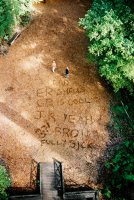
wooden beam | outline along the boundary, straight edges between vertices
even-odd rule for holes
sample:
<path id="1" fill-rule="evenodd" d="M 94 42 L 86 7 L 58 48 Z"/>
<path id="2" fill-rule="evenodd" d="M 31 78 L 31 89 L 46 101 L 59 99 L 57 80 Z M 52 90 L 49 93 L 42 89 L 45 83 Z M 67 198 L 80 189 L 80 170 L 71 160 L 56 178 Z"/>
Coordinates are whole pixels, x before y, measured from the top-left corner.
<path id="1" fill-rule="evenodd" d="M 16 32 L 8 42 L 8 45 L 11 46 L 14 42 L 20 35 L 21 33 L 20 32 Z"/>

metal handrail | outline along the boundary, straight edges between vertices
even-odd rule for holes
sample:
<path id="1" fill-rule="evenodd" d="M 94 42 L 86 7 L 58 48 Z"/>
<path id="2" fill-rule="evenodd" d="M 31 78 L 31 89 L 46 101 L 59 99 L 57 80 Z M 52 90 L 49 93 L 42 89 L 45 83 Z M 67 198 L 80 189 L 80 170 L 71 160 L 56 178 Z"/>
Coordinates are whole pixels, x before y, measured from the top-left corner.
<path id="1" fill-rule="evenodd" d="M 58 192 L 58 195 L 62 197 L 63 197 L 64 191 L 64 186 L 63 171 L 62 162 L 58 161 L 57 159 L 53 158 L 54 164 L 54 168 L 55 182 L 55 188 Z"/>
<path id="2" fill-rule="evenodd" d="M 37 162 L 33 159 L 31 163 L 31 167 L 30 180 L 30 187 L 34 189 L 37 189 L 37 180 L 38 176 L 37 178 L 38 174 L 38 162 Z"/>

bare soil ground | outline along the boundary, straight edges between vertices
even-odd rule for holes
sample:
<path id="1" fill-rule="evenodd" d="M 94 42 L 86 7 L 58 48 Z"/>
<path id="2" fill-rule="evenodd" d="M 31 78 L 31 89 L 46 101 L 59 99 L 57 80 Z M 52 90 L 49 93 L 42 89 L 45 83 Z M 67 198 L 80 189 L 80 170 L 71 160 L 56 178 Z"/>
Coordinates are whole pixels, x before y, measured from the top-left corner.
<path id="1" fill-rule="evenodd" d="M 31 24 L 23 31 L 21 35 L 10 48 L 8 55 L 0 57 L 0 152 L 1 158 L 9 168 L 13 187 L 25 187 L 30 185 L 30 176 L 31 164 L 32 158 L 38 162 L 51 161 L 53 157 L 64 162 L 64 173 L 66 183 L 86 184 L 92 187 L 97 187 L 98 161 L 103 155 L 109 138 L 106 126 L 109 120 L 108 111 L 109 101 L 110 97 L 97 72 L 95 66 L 88 63 L 86 58 L 88 42 L 83 31 L 78 25 L 79 18 L 83 17 L 89 7 L 88 1 L 66 0 L 51 0 L 44 4 L 39 4 L 35 6 L 36 10 Z M 58 65 L 54 74 L 51 70 L 51 66 L 53 59 Z M 64 72 L 67 65 L 70 71 L 69 78 L 65 78 Z"/>

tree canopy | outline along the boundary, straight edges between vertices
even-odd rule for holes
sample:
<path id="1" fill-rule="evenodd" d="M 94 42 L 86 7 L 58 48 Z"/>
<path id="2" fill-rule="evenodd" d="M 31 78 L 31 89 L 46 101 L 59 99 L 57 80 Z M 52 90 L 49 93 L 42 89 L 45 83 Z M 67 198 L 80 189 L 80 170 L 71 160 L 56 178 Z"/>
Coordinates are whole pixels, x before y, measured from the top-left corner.
<path id="1" fill-rule="evenodd" d="M 134 97 L 134 28 L 134 7 L 133 0 L 93 0 L 92 6 L 83 19 L 80 19 L 80 25 L 84 28 L 89 39 L 89 45 L 88 49 L 89 55 L 88 57 L 90 61 L 95 61 L 99 69 L 100 73 L 112 86 L 118 97 L 114 106 L 111 106 L 112 110 L 111 115 L 111 123 L 109 132 L 111 133 L 112 137 L 117 136 L 123 140 L 113 150 L 111 157 L 105 162 L 103 177 L 103 193 L 106 199 L 125 200 L 130 199 L 129 192 L 131 186 L 134 180 L 134 160 L 133 156 L 134 148 L 133 134 L 134 130 L 134 115 L 132 114 Z M 122 91 L 121 89 L 127 89 L 129 92 L 123 91 L 123 96 L 121 95 Z M 128 94 L 131 93 L 131 96 Z"/>
<path id="2" fill-rule="evenodd" d="M 33 2 L 37 2 L 37 0 L 1 0 L 0 3 L 0 42 L 3 38 L 6 39 L 7 39 L 10 34 L 12 33 L 13 29 L 16 24 L 21 22 L 22 21 L 24 16 L 28 14 L 31 10 L 32 8 L 32 4 Z"/>
<path id="3" fill-rule="evenodd" d="M 133 6 L 130 6 L 132 1 L 130 0 L 100 0 L 94 0 L 91 9 L 87 13 L 84 18 L 80 20 L 80 23 L 86 31 L 86 33 L 89 39 L 89 49 L 88 47 L 89 55 L 89 59 L 92 59 L 97 62 L 98 67 L 99 65 L 100 74 L 105 77 L 107 81 L 111 83 L 113 87 L 115 92 L 116 92 L 122 88 L 127 88 L 131 92 L 133 91 L 134 75 L 134 21 Z"/>
<path id="4" fill-rule="evenodd" d="M 0 165 L 0 198 L 1 200 L 5 200 L 9 198 L 7 198 L 6 189 L 10 186 L 11 182 L 9 178 L 6 170 L 5 167 L 4 167 Z"/>
<path id="5" fill-rule="evenodd" d="M 134 177 L 134 158 L 133 154 L 134 150 L 134 135 L 133 137 L 134 129 L 134 114 L 132 111 L 134 108 L 134 96 L 124 96 L 124 94 L 119 93 L 115 95 L 115 103 L 113 100 L 110 111 L 111 115 L 111 120 L 108 128 L 111 133 L 111 137 L 115 138 L 117 142 L 112 151 L 110 147 L 110 149 L 112 152 L 112 156 L 105 162 L 105 166 L 102 171 L 103 177 L 103 181 L 102 179 L 104 189 L 102 190 L 104 195 L 107 199 L 122 200 L 126 200 L 130 199 L 132 187 L 133 187 Z M 120 138 L 119 140 L 117 139 Z M 120 142 L 118 141 L 121 140 Z M 110 179 L 108 178 L 111 177 Z"/>

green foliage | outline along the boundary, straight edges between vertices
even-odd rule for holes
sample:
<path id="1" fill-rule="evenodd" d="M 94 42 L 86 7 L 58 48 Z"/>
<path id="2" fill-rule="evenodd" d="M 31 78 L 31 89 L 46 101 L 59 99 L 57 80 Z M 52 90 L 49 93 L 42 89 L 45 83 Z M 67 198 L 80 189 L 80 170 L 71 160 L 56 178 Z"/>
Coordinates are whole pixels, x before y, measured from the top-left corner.
<path id="1" fill-rule="evenodd" d="M 31 18 L 30 17 L 30 13 L 28 12 L 26 13 L 24 14 L 26 15 L 21 16 L 21 20 L 20 24 L 23 26 L 25 26 L 29 24 Z"/>
<path id="2" fill-rule="evenodd" d="M 0 200 L 4 200 L 8 199 L 6 192 L 6 190 L 10 185 L 11 183 L 5 168 L 2 166 L 0 166 Z"/>
<path id="3" fill-rule="evenodd" d="M 27 24 L 29 21 L 30 20 L 29 15 L 32 10 L 32 4 L 33 2 L 37 2 L 37 0 L 0 0 L 0 41 L 4 38 L 8 39 L 8 37 L 12 32 L 15 25 L 22 22 L 23 25 L 27 25 Z"/>
<path id="4" fill-rule="evenodd" d="M 1 39 L 6 35 L 11 33 L 12 29 L 15 24 L 14 17 L 14 15 L 12 11 L 13 10 L 13 6 L 11 2 L 12 1 L 1 0 L 0 3 L 0 39 Z"/>
<path id="5" fill-rule="evenodd" d="M 112 0 L 114 1 L 106 0 L 94 0 L 91 9 L 87 13 L 84 18 L 80 20 L 80 24 L 86 31 L 86 33 L 90 41 L 90 44 L 88 49 L 89 53 L 98 63 L 99 68 L 101 76 L 104 76 L 112 85 L 116 93 L 120 88 L 127 88 L 131 92 L 133 91 L 134 71 L 134 25 L 133 21 L 134 19 L 134 15 L 132 12 L 131 8 L 126 5 L 124 0 Z"/>
<path id="6" fill-rule="evenodd" d="M 122 138 L 123 142 L 117 146 L 114 150 L 114 152 L 110 159 L 105 163 L 104 171 L 105 173 L 104 184 L 104 188 L 103 193 L 107 200 L 108 199 L 118 199 L 124 200 L 128 199 L 126 192 L 134 182 L 134 135 L 133 137 L 134 129 L 134 114 L 132 111 L 134 108 L 134 96 L 129 96 L 123 92 L 123 94 L 119 93 L 116 96 L 116 103 L 112 104 L 111 109 L 111 115 L 112 117 L 110 126 L 110 130 L 113 135 L 116 135 L 116 138 Z M 108 178 L 111 177 L 110 179 Z"/>
<path id="7" fill-rule="evenodd" d="M 134 142 L 126 140 L 120 145 L 118 147 L 115 151 L 113 158 L 109 161 L 105 163 L 106 173 L 106 177 L 107 181 L 106 186 L 103 192 L 106 198 L 109 199 L 110 199 L 115 196 L 115 197 L 124 198 L 125 192 L 133 182 L 134 180 L 134 158 L 133 154 L 134 150 Z M 111 177 L 110 179 L 108 178 Z"/>
<path id="8" fill-rule="evenodd" d="M 128 90 L 132 94 L 133 90 L 134 76 L 134 11 L 134 5 L 132 0 L 93 0 L 92 6 L 83 19 L 80 19 L 80 24 L 86 31 L 87 36 L 89 39 L 89 48 L 88 46 L 89 60 L 91 59 L 96 62 L 100 73 L 107 81 L 111 83 L 113 87 L 115 92 L 119 91 L 123 88 Z M 117 139 L 121 138 L 123 142 L 113 151 L 110 159 L 105 163 L 104 172 L 104 188 L 103 193 L 107 199 L 125 200 L 128 199 L 126 192 L 134 181 L 134 159 L 133 155 L 134 151 L 134 142 L 133 138 L 134 126 L 134 113 L 132 112 L 134 109 L 134 97 L 126 95 L 128 97 L 124 99 L 124 96 L 118 95 L 118 98 L 116 99 L 117 103 L 113 105 L 111 109 L 111 113 L 112 119 L 109 127 L 112 135 Z"/>
<path id="9" fill-rule="evenodd" d="M 131 111 L 134 110 L 134 106 L 133 101 L 134 103 L 134 97 L 132 96 L 128 96 L 128 94 L 124 95 L 121 95 L 121 93 L 117 93 L 116 98 L 116 104 L 112 104 L 111 109 L 111 114 L 112 118 L 110 123 L 109 126 L 110 130 L 117 135 L 122 137 L 128 138 L 132 136 L 134 131 L 134 112 Z"/>

